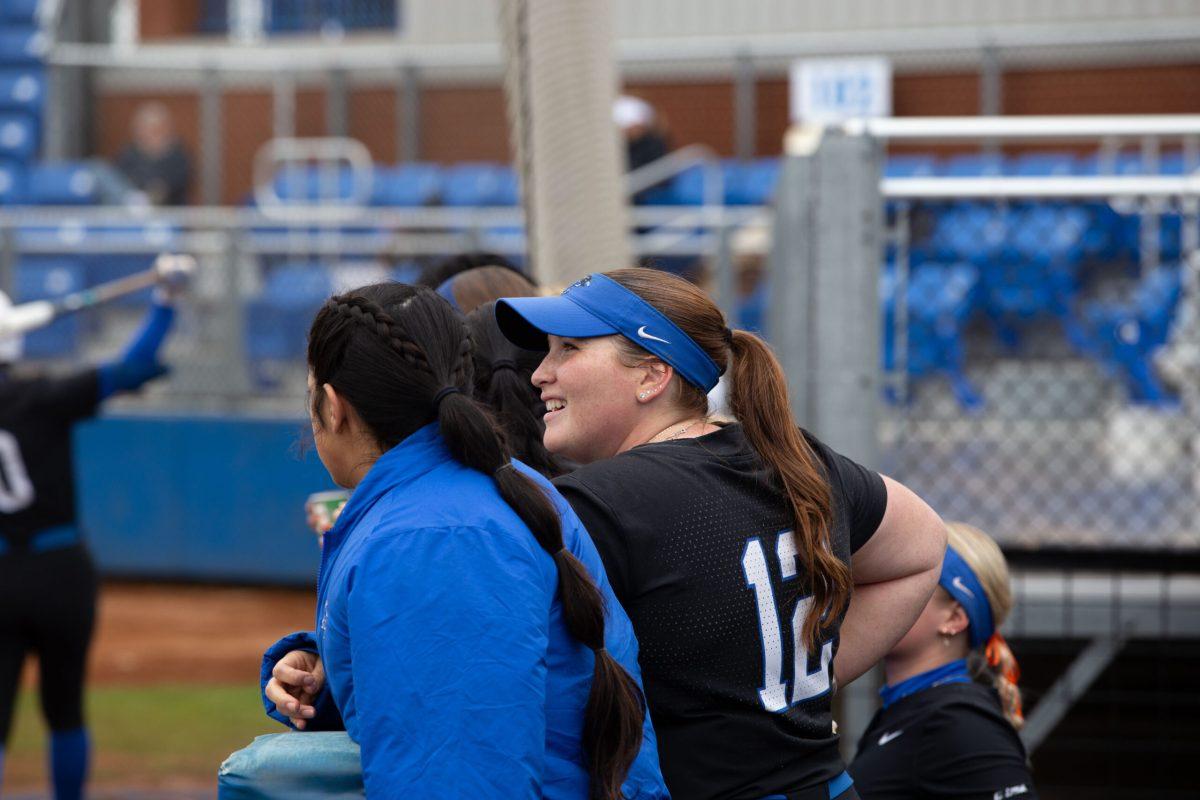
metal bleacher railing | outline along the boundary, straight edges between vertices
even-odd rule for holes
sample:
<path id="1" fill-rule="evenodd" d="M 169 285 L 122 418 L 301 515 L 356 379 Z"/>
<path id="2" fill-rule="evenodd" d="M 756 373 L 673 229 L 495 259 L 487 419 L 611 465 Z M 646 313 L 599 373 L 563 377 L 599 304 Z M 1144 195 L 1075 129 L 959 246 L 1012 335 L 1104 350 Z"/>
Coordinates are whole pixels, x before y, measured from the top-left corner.
<path id="1" fill-rule="evenodd" d="M 896 159 L 880 185 L 891 222 L 881 286 L 885 325 L 884 362 L 889 397 L 882 435 L 892 469 L 949 516 L 972 518 L 1009 546 L 1176 548 L 1194 551 L 1200 541 L 1194 530 L 1200 469 L 1194 444 L 1200 429 L 1196 318 L 1200 236 L 1200 175 L 1196 174 L 1200 117 L 1082 118 L 874 120 L 846 126 L 895 143 L 997 139 L 1005 145 L 1107 143 L 1099 154 L 1064 151 Z M 1117 138 L 1137 141 L 1138 153 L 1121 152 Z"/>

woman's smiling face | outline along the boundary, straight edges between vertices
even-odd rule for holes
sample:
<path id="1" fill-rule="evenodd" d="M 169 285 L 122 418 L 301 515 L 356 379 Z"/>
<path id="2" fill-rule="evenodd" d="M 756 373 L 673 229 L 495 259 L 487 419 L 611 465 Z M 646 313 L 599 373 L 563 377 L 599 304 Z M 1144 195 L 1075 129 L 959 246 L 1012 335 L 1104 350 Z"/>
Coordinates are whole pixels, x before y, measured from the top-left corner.
<path id="1" fill-rule="evenodd" d="M 549 335 L 549 353 L 532 376 L 532 383 L 540 389 L 542 401 L 546 404 L 544 444 L 554 454 L 582 464 L 610 457 L 626 448 L 626 442 L 645 410 L 637 398 L 639 383 L 644 373 L 643 369 L 628 366 L 621 359 L 614 336 L 578 339 Z"/>

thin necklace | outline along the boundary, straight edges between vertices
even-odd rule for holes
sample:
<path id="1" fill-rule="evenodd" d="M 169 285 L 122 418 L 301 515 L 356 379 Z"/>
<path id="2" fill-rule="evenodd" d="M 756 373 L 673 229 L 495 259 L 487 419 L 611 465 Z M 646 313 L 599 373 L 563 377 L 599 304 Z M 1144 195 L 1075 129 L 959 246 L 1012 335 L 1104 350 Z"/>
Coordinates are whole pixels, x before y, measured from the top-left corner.
<path id="1" fill-rule="evenodd" d="M 670 441 L 675 439 L 687 432 L 690 428 L 695 426 L 699 422 L 703 422 L 705 418 L 699 418 L 692 421 L 678 430 L 672 435 L 660 440 L 657 438 L 662 435 L 662 431 L 651 438 L 650 443 Z"/>

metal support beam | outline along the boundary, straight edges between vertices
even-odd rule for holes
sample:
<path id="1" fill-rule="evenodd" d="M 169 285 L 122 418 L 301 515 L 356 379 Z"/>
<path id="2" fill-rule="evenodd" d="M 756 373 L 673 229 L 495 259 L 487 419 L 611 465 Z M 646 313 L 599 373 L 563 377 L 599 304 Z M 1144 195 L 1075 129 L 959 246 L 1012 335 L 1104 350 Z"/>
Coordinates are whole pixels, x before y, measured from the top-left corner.
<path id="1" fill-rule="evenodd" d="M 741 53 L 736 57 L 734 71 L 733 97 L 734 119 L 734 153 L 739 160 L 748 160 L 754 157 L 756 144 L 756 122 L 757 118 L 756 105 L 756 74 L 754 62 L 748 53 Z"/>
<path id="2" fill-rule="evenodd" d="M 293 76 L 285 71 L 280 71 L 273 76 L 273 137 L 283 139 L 295 137 L 296 82 Z"/>
<path id="3" fill-rule="evenodd" d="M 222 90 L 219 73 L 215 70 L 209 70 L 205 76 L 201 89 L 199 130 L 200 134 L 200 200 L 204 205 L 220 205 L 222 198 L 223 168 L 222 122 Z"/>
<path id="4" fill-rule="evenodd" d="M 397 160 L 403 162 L 419 161 L 421 157 L 421 143 L 420 139 L 421 121 L 421 77 L 419 68 L 413 65 L 407 65 L 401 68 L 399 88 L 396 106 L 397 112 L 396 128 L 397 132 Z"/>
<path id="5" fill-rule="evenodd" d="M 326 92 L 326 109 L 325 113 L 326 129 L 326 135 L 332 137 L 343 137 L 348 135 L 348 77 L 345 69 L 336 68 L 329 71 Z"/>
<path id="6" fill-rule="evenodd" d="M 794 418 L 840 451 L 867 465 L 878 465 L 877 419 L 880 372 L 879 346 L 878 277 L 882 254 L 881 148 L 871 136 L 847 136 L 834 131 L 798 129 L 788 133 L 785 158 L 777 195 L 777 207 L 770 267 L 771 292 L 768 331 L 788 377 Z"/>
<path id="7" fill-rule="evenodd" d="M 1003 76 L 1000 52 L 994 45 L 988 45 L 983 49 L 981 63 L 979 112 L 981 116 L 997 117 L 1003 115 Z M 983 152 L 991 154 L 1000 154 L 1000 142 L 996 139 L 990 138 L 983 141 Z"/>
<path id="8" fill-rule="evenodd" d="M 1118 636 L 1103 636 L 1093 639 L 1075 659 L 1065 672 L 1049 689 L 1028 717 L 1020 735 L 1030 756 L 1063 718 L 1077 700 L 1083 696 L 1094 681 L 1116 657 L 1125 644 L 1125 638 Z"/>

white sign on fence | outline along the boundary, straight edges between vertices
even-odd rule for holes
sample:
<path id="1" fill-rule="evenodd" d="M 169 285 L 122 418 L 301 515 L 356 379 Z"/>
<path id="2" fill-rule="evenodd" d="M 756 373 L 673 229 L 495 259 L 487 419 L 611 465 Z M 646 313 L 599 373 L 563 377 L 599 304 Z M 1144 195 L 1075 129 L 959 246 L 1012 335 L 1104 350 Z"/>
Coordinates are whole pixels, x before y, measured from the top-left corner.
<path id="1" fill-rule="evenodd" d="M 790 78 L 790 108 L 792 122 L 816 123 L 837 122 L 851 118 L 890 116 L 892 112 L 892 79 L 890 62 L 883 58 L 855 58 L 851 59 L 804 59 L 793 62 Z"/>

